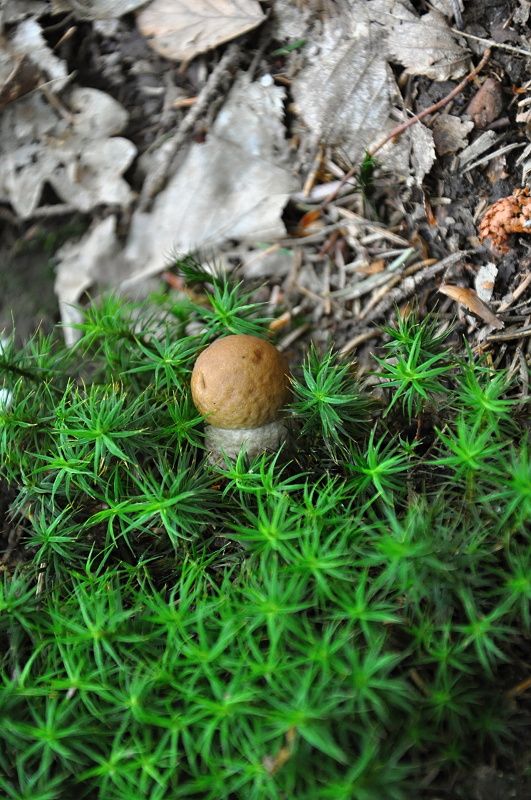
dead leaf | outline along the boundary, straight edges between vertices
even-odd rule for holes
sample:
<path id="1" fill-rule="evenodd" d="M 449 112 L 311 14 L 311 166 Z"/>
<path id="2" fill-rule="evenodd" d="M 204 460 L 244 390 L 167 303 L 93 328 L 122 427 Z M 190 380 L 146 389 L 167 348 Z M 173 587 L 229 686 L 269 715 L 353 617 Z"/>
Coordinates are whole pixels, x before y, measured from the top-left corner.
<path id="1" fill-rule="evenodd" d="M 486 127 L 499 117 L 503 109 L 503 99 L 501 85 L 497 80 L 489 77 L 485 80 L 480 88 L 473 97 L 468 106 L 465 113 L 470 116 L 477 128 L 481 129 Z"/>
<path id="2" fill-rule="evenodd" d="M 5 24 L 11 24 L 19 21 L 31 15 L 33 18 L 37 18 L 45 13 L 49 12 L 49 3 L 44 0 L 4 0 L 4 4 L 0 3 L 0 16 Z"/>
<path id="3" fill-rule="evenodd" d="M 378 152 L 377 159 L 380 164 L 388 170 L 412 183 L 420 186 L 425 176 L 430 170 L 435 160 L 435 151 L 432 131 L 420 122 L 412 126 L 407 130 L 396 140 L 390 139 Z M 385 135 L 390 133 L 397 125 L 396 119 L 389 118 L 382 130 L 381 135 L 369 143 L 369 149 L 377 144 Z"/>
<path id="4" fill-rule="evenodd" d="M 137 16 L 138 29 L 147 39 L 149 45 L 158 53 L 167 59 L 188 61 L 198 55 L 251 30 L 263 22 L 266 18 L 257 0 L 154 0 L 151 4 Z"/>
<path id="5" fill-rule="evenodd" d="M 391 104 L 390 98 L 396 87 L 391 71 L 370 37 L 366 34 L 346 39 L 343 30 L 330 26 L 325 29 L 323 36 L 317 43 L 320 52 L 308 55 L 308 63 L 292 83 L 292 91 L 299 112 L 315 138 L 334 146 L 340 146 L 354 164 L 360 160 L 369 144 L 381 137 L 384 128 L 389 119 Z"/>
<path id="6" fill-rule="evenodd" d="M 439 11 L 433 10 L 420 17 L 412 13 L 396 20 L 388 38 L 388 48 L 395 60 L 406 68 L 406 72 L 413 75 L 423 75 L 435 81 L 453 79 L 463 76 L 469 70 L 469 52 L 458 43 L 445 18 Z"/>
<path id="7" fill-rule="evenodd" d="M 519 0 L 520 4 L 519 8 L 516 9 L 513 16 L 513 22 L 520 25 L 525 26 L 528 22 L 531 11 L 531 5 L 528 0 Z"/>
<path id="8" fill-rule="evenodd" d="M 76 88 L 71 92 L 70 103 L 73 112 L 71 121 L 60 115 L 37 93 L 21 98 L 18 102 L 7 107 L 0 118 L 0 156 L 3 166 L 0 176 L 0 198 L 10 204 L 21 218 L 29 218 L 38 206 L 45 183 L 49 183 L 61 199 L 82 211 L 87 211 L 99 204 L 128 205 L 132 199 L 131 189 L 122 176 L 131 163 L 136 153 L 136 148 L 128 139 L 115 136 L 125 125 L 128 115 L 121 105 L 110 96 L 96 89 Z"/>
<path id="9" fill-rule="evenodd" d="M 400 96 L 393 73 L 385 59 L 385 33 L 379 20 L 386 24 L 396 16 L 390 10 L 412 14 L 398 0 L 378 0 L 376 4 L 354 3 L 350 29 L 343 19 L 333 20 L 326 25 L 321 37 L 313 40 L 306 50 L 306 63 L 292 82 L 292 90 L 298 112 L 311 133 L 311 143 L 318 141 L 340 148 L 353 164 L 360 163 L 366 150 L 378 142 L 395 127 L 401 114 L 393 106 L 399 104 Z M 396 141 L 390 142 L 378 152 L 378 161 L 387 169 L 409 180 L 412 161 L 414 180 L 419 186 L 433 163 L 435 157 L 431 131 L 421 124 L 413 126 Z"/>
<path id="10" fill-rule="evenodd" d="M 25 19 L 14 28 L 8 40 L 0 38 L 0 110 L 36 88 L 40 83 L 45 83 L 52 91 L 57 92 L 63 89 L 69 80 L 66 64 L 54 54 L 44 39 L 41 26 L 35 19 Z"/>
<path id="11" fill-rule="evenodd" d="M 475 289 L 480 300 L 487 302 L 491 300 L 494 288 L 495 280 L 498 273 L 498 268 L 494 263 L 490 262 L 480 267 L 475 279 Z"/>
<path id="12" fill-rule="evenodd" d="M 464 11 L 464 4 L 463 0 L 431 0 L 430 5 L 450 19 L 454 17 L 456 14 Z"/>
<path id="13" fill-rule="evenodd" d="M 467 145 L 468 135 L 474 126 L 474 122 L 463 120 L 459 117 L 448 114 L 441 114 L 435 118 L 432 128 L 435 146 L 438 156 L 454 153 L 462 149 Z"/>
<path id="14" fill-rule="evenodd" d="M 69 12 L 73 12 L 77 19 L 86 20 L 94 20 L 115 19 L 120 17 L 137 9 L 146 4 L 150 0 L 52 0 L 54 13 Z"/>
<path id="15" fill-rule="evenodd" d="M 53 91 L 61 91 L 65 86 L 68 80 L 68 73 L 66 63 L 55 55 L 46 42 L 43 35 L 41 26 L 35 19 L 28 19 L 23 21 L 18 25 L 14 34 L 11 38 L 11 47 L 16 54 L 27 56 L 33 64 L 47 76 L 51 82 Z"/>
<path id="16" fill-rule="evenodd" d="M 23 55 L 12 56 L 5 51 L 0 53 L 0 111 L 8 105 L 34 89 L 38 85 L 41 78 L 41 72 L 33 65 L 28 57 Z"/>
<path id="17" fill-rule="evenodd" d="M 312 14 L 312 11 L 308 4 L 302 5 L 297 5 L 291 0 L 276 0 L 272 8 L 271 31 L 272 37 L 276 40 L 281 42 L 286 39 L 298 39 L 304 36 Z"/>
<path id="18" fill-rule="evenodd" d="M 283 117 L 284 89 L 274 86 L 264 86 L 259 82 L 250 82 L 245 76 L 235 83 L 204 144 L 194 144 L 183 154 L 180 166 L 155 201 L 151 213 L 135 212 L 125 253 L 134 280 L 161 272 L 172 255 L 196 249 L 209 250 L 231 239 L 250 242 L 274 240 L 287 234 L 281 216 L 291 192 L 298 187 L 288 167 L 288 148 L 284 134 Z"/>
<path id="19" fill-rule="evenodd" d="M 112 283 L 112 273 L 109 273 L 108 265 L 116 262 L 118 243 L 116 235 L 116 217 L 111 216 L 93 225 L 89 232 L 79 240 L 66 242 L 56 254 L 58 262 L 56 273 L 55 291 L 58 298 L 61 317 L 64 326 L 63 331 L 66 344 L 70 347 L 79 337 L 81 333 L 71 326 L 82 320 L 82 314 L 76 305 L 85 291 L 90 287 L 102 279 L 108 284 Z"/>
<path id="20" fill-rule="evenodd" d="M 416 123 L 410 131 L 410 138 L 412 150 L 411 155 L 411 159 L 415 181 L 417 185 L 421 185 L 424 178 L 429 172 L 435 161 L 435 149 L 432 131 L 421 123 Z"/>
<path id="21" fill-rule="evenodd" d="M 479 317 L 485 322 L 495 328 L 500 329 L 504 327 L 504 323 L 494 314 L 478 296 L 475 291 L 469 288 L 462 287 L 444 284 L 439 287 L 439 292 L 449 297 L 457 302 Z"/>

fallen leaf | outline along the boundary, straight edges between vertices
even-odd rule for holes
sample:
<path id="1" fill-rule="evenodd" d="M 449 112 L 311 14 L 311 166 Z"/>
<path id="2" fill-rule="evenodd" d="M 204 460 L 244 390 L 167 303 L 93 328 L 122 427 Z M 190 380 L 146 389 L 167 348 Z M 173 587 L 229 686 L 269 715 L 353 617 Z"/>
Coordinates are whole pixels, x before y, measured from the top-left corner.
<path id="1" fill-rule="evenodd" d="M 515 10 L 513 17 L 513 22 L 520 25 L 525 26 L 528 22 L 531 11 L 531 6 L 528 0 L 519 0 L 519 8 Z"/>
<path id="2" fill-rule="evenodd" d="M 431 0 L 430 5 L 450 19 L 454 17 L 458 13 L 464 11 L 464 4 L 463 0 Z"/>
<path id="3" fill-rule="evenodd" d="M 480 300 L 487 302 L 491 301 L 495 282 L 498 272 L 497 266 L 494 263 L 490 262 L 480 267 L 475 279 L 475 289 Z"/>
<path id="4" fill-rule="evenodd" d="M 463 120 L 459 117 L 448 114 L 441 114 L 435 118 L 432 128 L 435 146 L 438 155 L 444 155 L 454 153 L 464 148 L 467 145 L 468 135 L 475 125 L 472 121 Z"/>
<path id="5" fill-rule="evenodd" d="M 280 42 L 286 39 L 298 39 L 304 36 L 312 14 L 311 8 L 307 5 L 297 5 L 291 0 L 276 0 L 272 8 L 271 29 L 272 38 Z"/>
<path id="6" fill-rule="evenodd" d="M 56 253 L 57 264 L 55 286 L 63 326 L 63 334 L 67 345 L 71 346 L 80 337 L 80 332 L 71 325 L 82 320 L 83 314 L 76 305 L 85 291 L 99 281 L 103 281 L 109 285 L 112 281 L 113 275 L 109 273 L 108 265 L 115 263 L 117 257 L 118 245 L 116 234 L 116 217 L 111 216 L 93 225 L 89 232 L 79 240 L 66 242 Z"/>
<path id="7" fill-rule="evenodd" d="M 432 131 L 421 123 L 416 123 L 410 131 L 411 150 L 411 159 L 415 181 L 420 186 L 424 178 L 429 172 L 435 161 L 435 149 Z"/>
<path id="8" fill-rule="evenodd" d="M 433 10 L 420 17 L 413 13 L 396 20 L 388 38 L 388 48 L 394 59 L 404 66 L 409 75 L 423 75 L 435 81 L 442 81 L 461 77 L 469 70 L 470 53 L 458 43 L 445 18 L 439 11 Z"/>
<path id="9" fill-rule="evenodd" d="M 69 79 L 66 64 L 54 54 L 44 39 L 41 26 L 35 19 L 25 19 L 12 30 L 9 39 L 0 38 L 0 110 L 32 91 L 41 83 L 45 83 L 51 91 L 58 92 L 64 88 Z"/>
<path id="10" fill-rule="evenodd" d="M 4 24 L 11 24 L 19 21 L 31 15 L 34 19 L 50 11 L 49 3 L 44 0 L 4 0 L 4 3 L 0 2 L 1 12 L 1 16 Z"/>
<path id="11" fill-rule="evenodd" d="M 65 86 L 68 80 L 68 74 L 66 63 L 55 55 L 46 42 L 43 35 L 41 26 L 35 19 L 28 19 L 21 22 L 17 27 L 10 41 L 12 49 L 16 54 L 24 55 L 49 78 L 53 91 L 61 91 Z"/>
<path id="12" fill-rule="evenodd" d="M 98 90 L 89 88 L 75 88 L 70 94 L 71 121 L 57 113 L 40 94 L 35 93 L 7 107 L 0 118 L 0 156 L 3 166 L 0 176 L 0 199 L 10 203 L 21 218 L 29 218 L 39 205 L 44 184 L 49 183 L 61 199 L 84 212 L 99 204 L 128 205 L 132 199 L 131 189 L 122 176 L 131 163 L 136 153 L 136 148 L 129 140 L 115 135 L 123 128 L 127 120 L 127 114 L 124 108 L 110 96 Z"/>
<path id="13" fill-rule="evenodd" d="M 22 55 L 14 56 L 5 51 L 0 51 L 0 110 L 31 91 L 38 85 L 41 78 L 41 73 L 30 60 L 27 56 Z"/>
<path id="14" fill-rule="evenodd" d="M 188 61 L 198 55 L 251 30 L 263 22 L 266 18 L 257 0 L 154 0 L 149 6 L 138 14 L 137 21 L 139 30 L 146 38 L 150 46 L 158 53 L 167 59 Z"/>
<path id="15" fill-rule="evenodd" d="M 283 105 L 285 92 L 281 87 L 263 85 L 259 82 L 250 82 L 244 75 L 233 87 L 204 144 L 192 144 L 184 154 L 175 174 L 155 200 L 151 213 L 135 212 L 125 252 L 133 282 L 163 270 L 172 255 L 198 249 L 209 250 L 232 239 L 250 242 L 274 240 L 287 234 L 281 215 L 292 191 L 298 187 L 288 167 L 289 155 L 283 127 Z"/>
<path id="16" fill-rule="evenodd" d="M 396 86 L 390 69 L 367 33 L 354 39 L 339 28 L 330 26 L 325 29 L 321 39 L 314 43 L 320 48 L 318 54 L 308 54 L 307 64 L 293 81 L 291 89 L 299 112 L 316 139 L 323 140 L 330 145 L 340 146 L 348 155 L 353 163 L 360 161 L 370 143 L 380 138 L 391 113 L 391 96 Z"/>
<path id="17" fill-rule="evenodd" d="M 501 85 L 498 80 L 488 77 L 483 83 L 479 90 L 477 91 L 468 105 L 465 112 L 473 121 L 477 128 L 481 129 L 486 127 L 499 117 L 503 109 L 503 99 Z"/>
<path id="18" fill-rule="evenodd" d="M 54 13 L 69 12 L 73 12 L 77 19 L 86 20 L 94 20 L 113 19 L 118 18 L 137 9 L 146 4 L 150 0 L 52 0 Z"/>
<path id="19" fill-rule="evenodd" d="M 504 327 L 504 323 L 494 314 L 478 296 L 475 291 L 469 288 L 462 287 L 444 284 L 439 287 L 439 292 L 449 297 L 457 302 L 479 317 L 485 322 L 495 328 L 500 329 Z"/>
<path id="20" fill-rule="evenodd" d="M 385 31 L 378 19 L 388 24 L 388 9 L 408 10 L 395 0 L 378 0 L 378 4 L 355 3 L 350 27 L 342 20 L 333 19 L 325 28 L 321 37 L 313 40 L 305 52 L 306 63 L 293 80 L 291 88 L 298 112 L 310 132 L 312 141 L 323 141 L 328 145 L 339 147 L 353 164 L 359 163 L 367 150 L 395 128 L 401 112 L 393 108 L 400 103 L 400 96 L 392 70 L 386 61 Z M 408 180 L 413 162 L 413 179 L 419 186 L 433 163 L 435 156 L 431 131 L 420 123 L 411 127 L 396 141 L 391 141 L 378 152 L 378 161 L 387 169 Z"/>

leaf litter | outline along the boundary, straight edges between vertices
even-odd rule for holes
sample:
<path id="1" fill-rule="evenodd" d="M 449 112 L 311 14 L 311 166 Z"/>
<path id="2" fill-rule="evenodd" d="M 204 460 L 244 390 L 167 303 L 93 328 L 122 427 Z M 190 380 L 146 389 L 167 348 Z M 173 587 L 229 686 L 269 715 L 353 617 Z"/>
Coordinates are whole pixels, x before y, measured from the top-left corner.
<path id="1" fill-rule="evenodd" d="M 452 256 L 468 246 L 478 212 L 463 210 L 456 223 L 466 225 L 468 241 L 456 234 L 445 196 L 430 198 L 430 173 L 448 158 L 449 173 L 463 169 L 474 173 L 485 154 L 493 159 L 508 137 L 495 129 L 477 133 L 478 126 L 495 124 L 501 110 L 498 84 L 496 104 L 468 115 L 462 101 L 418 122 L 411 114 L 425 110 L 439 83 L 456 80 L 471 71 L 473 47 L 461 30 L 467 5 L 456 0 L 434 0 L 422 14 L 409 0 L 355 0 L 333 3 L 273 1 L 268 18 L 256 0 L 97 0 L 3 3 L 4 37 L 0 45 L 0 79 L 7 83 L 0 100 L 6 106 L 0 126 L 0 149 L 7 167 L 0 179 L 0 195 L 20 219 L 51 213 L 49 187 L 68 210 L 98 214 L 85 237 L 64 247 L 58 255 L 56 288 L 64 322 L 85 292 L 109 285 L 127 288 L 163 271 L 174 254 L 192 250 L 231 257 L 223 263 L 251 264 L 248 272 L 278 281 L 275 298 L 294 298 L 294 308 L 313 302 L 312 316 L 323 336 L 339 327 L 354 341 L 367 333 L 355 320 L 369 321 L 410 296 L 417 297 L 440 272 L 431 254 L 450 265 L 442 283 L 459 286 L 464 277 Z M 61 12 L 75 25 L 62 33 L 72 37 L 79 22 L 90 26 L 101 50 L 100 64 L 119 63 L 124 53 L 132 75 L 159 77 L 148 90 L 165 111 L 154 121 L 150 147 L 139 147 L 121 98 L 121 83 L 113 83 L 113 96 L 84 84 L 83 71 L 45 26 L 61 24 Z M 365 197 L 348 176 L 377 148 L 375 197 Z M 425 217 L 448 234 L 447 249 L 430 245 L 430 232 L 410 235 Z M 384 197 L 395 208 L 394 232 L 371 215 Z M 372 264 L 380 264 L 377 284 L 365 294 L 356 288 Z M 144 190 L 158 165 L 168 165 L 163 181 L 151 195 Z M 216 69 L 230 48 L 235 55 L 216 78 Z M 15 82 L 30 67 L 24 92 Z M 251 53 L 244 50 L 249 41 L 259 44 Z M 294 210 L 300 215 L 295 225 L 289 219 Z M 404 256 L 411 251 L 419 261 Z M 386 174 L 390 184 L 379 183 Z"/>

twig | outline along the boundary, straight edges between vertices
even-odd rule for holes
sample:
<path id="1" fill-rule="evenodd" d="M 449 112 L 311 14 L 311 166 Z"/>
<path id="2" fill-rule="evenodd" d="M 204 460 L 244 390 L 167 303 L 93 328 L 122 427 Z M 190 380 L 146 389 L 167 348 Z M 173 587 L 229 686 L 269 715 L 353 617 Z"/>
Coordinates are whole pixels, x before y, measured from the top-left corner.
<path id="1" fill-rule="evenodd" d="M 322 163 L 323 155 L 323 148 L 321 144 L 318 149 L 313 161 L 312 166 L 304 183 L 302 194 L 305 200 L 308 198 L 314 186 L 316 178 Z"/>
<path id="2" fill-rule="evenodd" d="M 307 332 L 313 327 L 310 323 L 306 323 L 288 334 L 277 344 L 277 348 L 282 352 L 284 351 L 299 338 Z"/>
<path id="3" fill-rule="evenodd" d="M 426 259 L 404 270 L 404 272 L 392 276 L 388 283 L 376 290 L 371 298 L 358 315 L 357 319 L 361 320 L 365 318 L 372 308 L 378 304 L 393 287 L 400 283 L 404 278 L 436 263 L 438 259 Z"/>
<path id="4" fill-rule="evenodd" d="M 531 327 L 527 327 L 511 331 L 506 331 L 502 333 L 497 334 L 493 334 L 487 337 L 486 336 L 486 341 L 508 341 L 525 337 L 531 337 Z"/>
<path id="5" fill-rule="evenodd" d="M 526 275 L 518 287 L 514 291 L 510 296 L 510 297 L 507 301 L 503 301 L 497 310 L 498 314 L 502 313 L 508 310 L 513 303 L 524 293 L 531 282 L 531 272 Z"/>
<path id="6" fill-rule="evenodd" d="M 529 396 L 529 370 L 525 355 L 523 351 L 523 341 L 521 341 L 519 347 L 518 355 L 520 364 L 520 375 L 522 387 L 520 398 L 519 408 L 524 408 L 527 403 Z"/>
<path id="7" fill-rule="evenodd" d="M 528 689 L 531 688 L 531 676 L 522 681 L 517 684 L 505 693 L 508 698 L 515 697 L 523 693 Z"/>
<path id="8" fill-rule="evenodd" d="M 370 328 L 360 332 L 346 343 L 339 351 L 339 356 L 343 357 L 349 354 L 361 344 L 371 339 L 380 337 L 382 335 L 382 331 L 375 327 L 374 328 Z"/>
<path id="9" fill-rule="evenodd" d="M 484 53 L 478 65 L 466 75 L 463 79 L 450 93 L 440 100 L 397 126 L 373 147 L 368 150 L 368 154 L 372 157 L 389 141 L 397 137 L 414 124 L 420 121 L 427 116 L 437 111 L 446 105 L 463 90 L 466 85 L 480 72 L 489 60 L 491 53 L 490 47 Z"/>
<path id="10" fill-rule="evenodd" d="M 460 93 L 463 89 L 484 67 L 490 58 L 491 52 L 489 47 L 484 53 L 478 65 L 470 72 L 463 79 L 450 93 L 439 101 L 397 126 L 374 146 L 367 151 L 368 155 L 372 157 L 389 141 L 399 136 L 406 130 L 413 125 L 447 105 L 452 99 Z M 324 201 L 323 206 L 327 205 L 335 199 L 340 187 L 354 176 L 358 169 L 357 163 L 341 179 L 339 187 L 332 192 Z"/>
<path id="11" fill-rule="evenodd" d="M 460 36 L 477 41 L 488 46 L 489 49 L 496 48 L 505 50 L 523 55 L 531 59 L 531 50 L 526 50 L 502 43 L 498 43 L 494 41 L 468 33 L 462 31 L 452 27 L 452 31 Z"/>
<path id="12" fill-rule="evenodd" d="M 367 315 L 364 321 L 367 322 L 373 321 L 381 317 L 390 309 L 395 305 L 399 304 L 414 294 L 419 287 L 433 278 L 466 256 L 471 251 L 458 251 L 435 264 L 427 267 L 417 274 L 405 277 L 399 287 L 393 291 L 389 292 L 386 298 Z"/>
<path id="13" fill-rule="evenodd" d="M 79 211 L 79 209 L 72 205 L 68 204 L 54 204 L 38 207 L 30 214 L 31 219 L 46 218 L 50 218 L 58 216 L 65 216 Z"/>
<path id="14" fill-rule="evenodd" d="M 143 185 L 139 202 L 139 208 L 144 211 L 148 208 L 153 198 L 163 187 L 167 179 L 173 170 L 175 157 L 199 118 L 204 113 L 210 102 L 213 94 L 217 91 L 219 84 L 223 79 L 228 71 L 236 64 L 240 56 L 240 48 L 235 44 L 231 44 L 212 72 L 193 105 L 182 120 L 173 137 L 165 143 L 165 148 L 160 152 L 161 157 L 160 162 L 152 172 L 147 175 Z"/>

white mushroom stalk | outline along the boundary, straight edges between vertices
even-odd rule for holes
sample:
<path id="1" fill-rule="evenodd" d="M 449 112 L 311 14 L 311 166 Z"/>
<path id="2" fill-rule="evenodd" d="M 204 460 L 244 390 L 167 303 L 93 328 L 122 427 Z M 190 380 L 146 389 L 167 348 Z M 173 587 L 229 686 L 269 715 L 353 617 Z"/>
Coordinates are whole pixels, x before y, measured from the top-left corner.
<path id="1" fill-rule="evenodd" d="M 290 395 L 289 372 L 286 359 L 272 344 L 257 337 L 242 334 L 224 337 L 215 341 L 199 356 L 193 369 L 191 383 L 193 401 L 197 409 L 206 417 L 205 442 L 211 463 L 223 463 L 224 459 L 235 459 L 243 448 L 250 459 L 265 451 L 276 451 L 288 436 L 287 426 L 281 415 L 281 410 Z"/>

